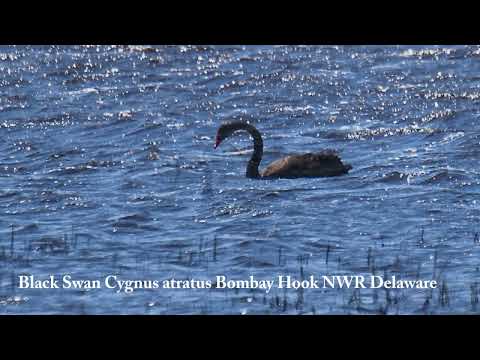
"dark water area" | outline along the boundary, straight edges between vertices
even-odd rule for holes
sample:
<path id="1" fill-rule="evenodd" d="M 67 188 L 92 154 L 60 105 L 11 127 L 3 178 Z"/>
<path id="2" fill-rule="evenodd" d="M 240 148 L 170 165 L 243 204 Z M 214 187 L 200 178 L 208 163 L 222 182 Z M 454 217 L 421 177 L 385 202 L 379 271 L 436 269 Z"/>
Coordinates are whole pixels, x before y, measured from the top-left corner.
<path id="1" fill-rule="evenodd" d="M 480 167 L 480 46 L 1 46 L 0 55 L 0 314 L 423 314 L 478 313 L 480 269 Z M 68 274 L 77 279 L 101 279 L 114 273 L 120 279 L 214 279 L 217 274 L 233 279 L 270 279 L 280 274 L 306 280 L 311 275 L 376 275 L 439 281 L 438 289 L 274 289 L 269 293 L 259 289 L 138 289 L 129 293 L 107 289 L 18 289 L 18 275 L 39 277 Z M 262 166 L 285 155 L 334 148 L 354 169 L 342 177 L 265 180 L 246 179 L 245 168 L 253 148 L 250 137 L 239 135 L 227 140 L 217 151 L 212 148 L 219 123 L 233 119 L 247 119 L 262 132 L 265 148 Z"/>

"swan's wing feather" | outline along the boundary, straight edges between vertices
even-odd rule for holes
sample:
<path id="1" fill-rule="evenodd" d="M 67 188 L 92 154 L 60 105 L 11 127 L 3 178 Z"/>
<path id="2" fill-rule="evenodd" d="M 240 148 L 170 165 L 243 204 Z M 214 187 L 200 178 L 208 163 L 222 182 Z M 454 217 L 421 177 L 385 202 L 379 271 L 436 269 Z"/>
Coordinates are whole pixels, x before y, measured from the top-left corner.
<path id="1" fill-rule="evenodd" d="M 310 168 L 327 167 L 344 166 L 337 152 L 333 150 L 325 150 L 317 153 L 309 153 L 298 156 L 298 160 L 299 164 L 303 167 Z"/>
<path id="2" fill-rule="evenodd" d="M 285 173 L 288 172 L 292 165 L 292 163 L 290 160 L 291 156 L 287 156 L 287 157 L 277 160 L 268 165 L 265 170 L 264 170 L 262 175 L 263 177 L 280 176 Z"/>
<path id="3" fill-rule="evenodd" d="M 336 151 L 327 149 L 317 153 L 310 153 L 299 155 L 292 155 L 278 160 L 270 164 L 265 170 L 262 175 L 264 177 L 301 177 L 332 176 L 348 172 L 351 168 L 349 164 L 344 165 L 338 155 Z"/>

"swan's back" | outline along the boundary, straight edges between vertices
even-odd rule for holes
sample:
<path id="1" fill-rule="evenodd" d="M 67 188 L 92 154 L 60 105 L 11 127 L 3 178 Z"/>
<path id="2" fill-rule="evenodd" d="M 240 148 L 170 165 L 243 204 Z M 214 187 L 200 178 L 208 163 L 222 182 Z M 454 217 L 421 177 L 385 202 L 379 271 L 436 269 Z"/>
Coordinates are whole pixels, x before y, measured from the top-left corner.
<path id="1" fill-rule="evenodd" d="M 318 153 L 310 153 L 299 155 L 291 155 L 273 162 L 265 170 L 262 174 L 262 177 L 267 178 L 289 178 L 312 177 L 321 177 L 336 176 L 346 174 L 353 167 L 348 164 L 343 164 L 337 153 L 333 150 L 325 150 Z"/>

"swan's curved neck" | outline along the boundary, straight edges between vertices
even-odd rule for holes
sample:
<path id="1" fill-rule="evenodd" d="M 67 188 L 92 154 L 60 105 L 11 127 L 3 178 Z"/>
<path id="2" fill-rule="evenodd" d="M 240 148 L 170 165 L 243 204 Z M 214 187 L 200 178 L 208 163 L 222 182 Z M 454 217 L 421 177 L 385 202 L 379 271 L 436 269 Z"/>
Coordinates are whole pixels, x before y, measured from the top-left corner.
<path id="1" fill-rule="evenodd" d="M 263 142 L 262 137 L 259 131 L 252 125 L 248 124 L 244 124 L 243 130 L 245 130 L 252 136 L 254 144 L 254 150 L 251 158 L 248 163 L 246 173 L 247 178 L 257 178 L 261 177 L 259 170 L 259 166 L 262 159 L 263 153 Z"/>

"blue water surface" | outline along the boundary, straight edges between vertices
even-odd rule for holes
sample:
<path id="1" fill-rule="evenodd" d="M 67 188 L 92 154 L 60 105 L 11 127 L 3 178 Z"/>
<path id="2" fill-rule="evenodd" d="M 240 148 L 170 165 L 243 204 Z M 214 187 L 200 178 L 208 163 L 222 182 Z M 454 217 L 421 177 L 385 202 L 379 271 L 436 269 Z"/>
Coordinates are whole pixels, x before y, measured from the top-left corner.
<path id="1" fill-rule="evenodd" d="M 478 313 L 478 283 L 480 278 L 479 199 L 480 111 L 480 46 L 1 46 L 0 55 L 0 314 L 386 314 Z M 114 273 L 120 279 L 214 279 L 217 274 L 233 279 L 269 279 L 285 274 L 299 279 L 324 275 L 376 275 L 439 281 L 438 289 L 273 289 L 269 294 L 260 289 L 138 289 L 129 293 L 104 289 L 65 289 L 25 290 L 17 288 L 19 275 L 32 275 L 42 279 L 67 274 L 79 279 L 101 279 Z M 218 124 L 229 119 L 247 119 L 262 132 L 265 146 L 263 165 L 289 154 L 334 148 L 353 168 L 348 175 L 334 178 L 255 180 L 245 178 L 245 167 L 252 150 L 251 138 L 240 135 L 225 141 L 217 151 L 212 148 Z"/>

